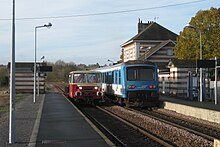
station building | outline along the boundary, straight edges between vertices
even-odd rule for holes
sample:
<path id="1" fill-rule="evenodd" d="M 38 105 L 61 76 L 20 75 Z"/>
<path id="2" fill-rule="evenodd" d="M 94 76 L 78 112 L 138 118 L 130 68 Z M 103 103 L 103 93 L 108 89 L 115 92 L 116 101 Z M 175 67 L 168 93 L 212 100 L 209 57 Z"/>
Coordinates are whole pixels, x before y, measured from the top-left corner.
<path id="1" fill-rule="evenodd" d="M 125 62 L 129 60 L 147 60 L 158 64 L 159 68 L 164 68 L 171 59 L 175 59 L 176 57 L 174 53 L 174 48 L 176 43 L 176 39 L 178 35 L 169 30 L 155 22 L 151 21 L 146 22 L 148 23 L 143 23 L 139 18 L 138 27 L 138 34 L 133 37 L 121 45 L 122 50 L 123 54 L 123 61 Z"/>
<path id="2" fill-rule="evenodd" d="M 147 60 L 153 62 L 157 64 L 159 69 L 160 93 L 162 94 L 175 96 L 184 98 L 193 99 L 197 99 L 198 95 L 198 86 L 196 66 L 196 61 L 184 60 L 178 60 L 174 54 L 174 50 L 176 43 L 176 39 L 178 35 L 157 23 L 152 21 L 148 21 L 147 23 L 143 23 L 139 18 L 138 27 L 138 33 L 133 37 L 121 45 L 122 51 L 123 61 L 125 62 L 129 60 Z M 205 74 L 203 80 L 204 90 L 204 94 L 207 99 L 211 100 L 213 96 L 213 82 L 206 76 L 209 74 Z"/>

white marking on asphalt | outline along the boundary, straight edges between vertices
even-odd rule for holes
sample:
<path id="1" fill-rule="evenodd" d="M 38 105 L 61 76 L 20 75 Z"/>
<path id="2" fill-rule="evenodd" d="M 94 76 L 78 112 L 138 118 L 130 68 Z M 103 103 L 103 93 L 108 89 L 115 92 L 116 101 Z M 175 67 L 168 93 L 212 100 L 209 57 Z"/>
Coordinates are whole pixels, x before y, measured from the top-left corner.
<path id="1" fill-rule="evenodd" d="M 36 120 L 35 121 L 34 127 L 32 131 L 32 134 L 29 141 L 28 147 L 35 147 L 36 145 L 37 137 L 40 124 L 41 117 L 42 113 L 43 107 L 45 96 L 45 94 L 44 94 L 40 105 L 39 108 Z"/>

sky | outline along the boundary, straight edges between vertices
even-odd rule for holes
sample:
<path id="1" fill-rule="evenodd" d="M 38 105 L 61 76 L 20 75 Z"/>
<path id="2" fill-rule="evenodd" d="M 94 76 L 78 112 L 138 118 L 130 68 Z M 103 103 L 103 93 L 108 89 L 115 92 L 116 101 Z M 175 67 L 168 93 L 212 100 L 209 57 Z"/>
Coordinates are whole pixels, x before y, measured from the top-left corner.
<path id="1" fill-rule="evenodd" d="M 55 62 L 58 60 L 62 60 L 66 62 L 73 62 L 77 64 L 86 64 L 86 65 L 99 63 L 100 65 L 109 64 L 108 60 L 115 62 L 117 62 L 121 54 L 121 49 L 120 45 L 122 44 L 137 34 L 137 29 L 138 19 L 140 18 L 143 22 L 154 21 L 177 34 L 189 23 L 191 18 L 194 17 L 199 10 L 209 10 L 211 7 L 220 8 L 220 0 L 161 0 L 157 1 L 153 0 L 99 0 L 37 0 L 21 0 L 17 1 L 15 0 L 15 15 L 16 19 L 15 34 L 15 62 L 34 61 L 35 39 L 35 27 L 50 23 L 52 23 L 52 27 L 50 29 L 46 28 L 37 28 L 37 61 L 40 61 L 41 56 L 45 56 L 45 61 L 51 62 Z M 7 64 L 10 60 L 11 56 L 12 42 L 12 0 L 0 0 L 0 64 Z"/>

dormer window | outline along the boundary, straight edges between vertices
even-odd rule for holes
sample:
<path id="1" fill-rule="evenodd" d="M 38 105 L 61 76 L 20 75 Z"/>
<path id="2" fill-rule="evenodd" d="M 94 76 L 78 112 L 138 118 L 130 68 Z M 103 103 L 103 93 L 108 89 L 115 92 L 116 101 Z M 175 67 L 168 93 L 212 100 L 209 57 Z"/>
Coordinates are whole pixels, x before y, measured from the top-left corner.
<path id="1" fill-rule="evenodd" d="M 173 49 L 172 48 L 168 48 L 167 51 L 167 55 L 169 56 L 173 56 Z"/>

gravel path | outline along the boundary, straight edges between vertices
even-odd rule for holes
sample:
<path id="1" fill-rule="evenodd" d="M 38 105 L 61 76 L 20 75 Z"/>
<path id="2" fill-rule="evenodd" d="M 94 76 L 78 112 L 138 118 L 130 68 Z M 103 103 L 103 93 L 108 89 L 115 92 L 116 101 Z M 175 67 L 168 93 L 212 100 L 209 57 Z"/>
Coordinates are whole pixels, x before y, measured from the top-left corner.
<path id="1" fill-rule="evenodd" d="M 0 117 L 0 147 L 8 147 L 6 146 L 15 147 L 23 147 L 28 146 L 29 142 L 35 122 L 37 115 L 41 102 L 43 99 L 43 95 L 40 95 L 40 97 L 37 97 L 36 103 L 33 103 L 32 100 L 32 95 L 24 95 L 25 98 L 20 102 L 17 104 L 16 105 L 16 143 L 11 145 L 8 143 L 9 121 L 9 113 L 6 113 Z"/>

